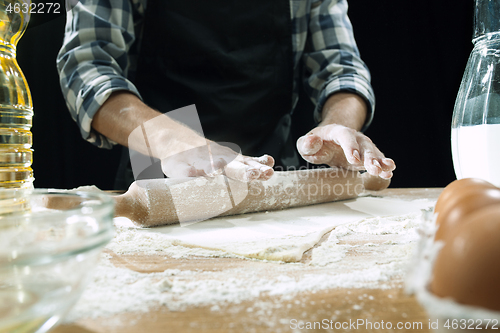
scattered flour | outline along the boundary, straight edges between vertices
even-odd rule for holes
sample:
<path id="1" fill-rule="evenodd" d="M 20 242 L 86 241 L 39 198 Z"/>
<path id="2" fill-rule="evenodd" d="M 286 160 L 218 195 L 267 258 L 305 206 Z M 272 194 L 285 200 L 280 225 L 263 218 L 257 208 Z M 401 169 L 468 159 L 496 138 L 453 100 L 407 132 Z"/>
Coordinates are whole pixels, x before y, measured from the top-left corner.
<path id="1" fill-rule="evenodd" d="M 313 249 L 311 265 L 321 266 L 325 266 L 334 264 L 337 269 L 343 265 L 348 265 L 353 268 L 361 268 L 376 264 L 385 263 L 392 263 L 397 266 L 399 271 L 403 269 L 414 250 L 414 244 L 418 241 L 419 237 L 417 230 L 421 217 L 421 213 L 413 213 L 395 216 L 367 218 L 360 221 L 336 227 L 330 234 L 328 240 L 324 242 L 319 246 Z M 359 254 L 363 254 L 363 260 L 359 262 L 354 258 L 341 262 L 350 251 Z M 374 239 L 377 243 L 373 243 Z"/>
<path id="2" fill-rule="evenodd" d="M 227 266 L 223 270 L 213 271 L 170 269 L 156 273 L 142 273 L 112 265 L 110 254 L 104 253 L 100 264 L 95 270 L 93 280 L 69 315 L 67 322 L 86 318 L 109 317 L 124 312 L 146 312 L 155 307 L 163 306 L 172 311 L 182 311 L 190 307 L 209 306 L 212 311 L 219 311 L 224 304 L 237 304 L 266 295 L 275 296 L 283 300 L 289 300 L 301 292 L 314 292 L 335 288 L 389 288 L 404 275 L 418 237 L 417 230 L 420 220 L 420 212 L 396 216 L 370 218 L 339 226 L 332 231 L 328 239 L 312 250 L 310 262 L 288 263 L 256 261 L 252 269 Z M 119 254 L 164 255 L 171 258 L 222 257 L 237 257 L 236 255 L 220 251 L 183 247 L 159 234 L 141 233 L 133 228 L 117 227 L 117 234 L 107 249 Z M 275 303 L 266 305 L 258 300 L 250 311 L 256 313 L 280 305 Z"/>
<path id="3" fill-rule="evenodd" d="M 161 233 L 142 233 L 137 231 L 137 229 L 120 226 L 116 226 L 116 234 L 114 239 L 105 247 L 117 254 L 130 254 L 134 253 L 149 254 L 156 254 L 160 253 L 176 259 L 195 256 L 208 257 L 225 257 L 242 258 L 234 254 L 223 251 L 206 249 L 205 248 L 187 247 L 179 245 L 173 239 L 164 237 Z"/>

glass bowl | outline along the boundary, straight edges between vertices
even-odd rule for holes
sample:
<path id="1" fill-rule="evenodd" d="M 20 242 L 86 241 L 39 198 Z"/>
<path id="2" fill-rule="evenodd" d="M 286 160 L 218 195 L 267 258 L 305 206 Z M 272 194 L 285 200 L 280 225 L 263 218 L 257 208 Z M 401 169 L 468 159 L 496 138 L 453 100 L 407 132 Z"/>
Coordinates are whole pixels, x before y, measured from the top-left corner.
<path id="1" fill-rule="evenodd" d="M 102 249 L 112 239 L 114 232 L 113 221 L 114 203 L 111 197 L 102 193 L 55 190 L 14 190 L 0 189 L 0 332 L 46 332 L 56 325 L 69 311 L 83 291 L 99 259 Z"/>

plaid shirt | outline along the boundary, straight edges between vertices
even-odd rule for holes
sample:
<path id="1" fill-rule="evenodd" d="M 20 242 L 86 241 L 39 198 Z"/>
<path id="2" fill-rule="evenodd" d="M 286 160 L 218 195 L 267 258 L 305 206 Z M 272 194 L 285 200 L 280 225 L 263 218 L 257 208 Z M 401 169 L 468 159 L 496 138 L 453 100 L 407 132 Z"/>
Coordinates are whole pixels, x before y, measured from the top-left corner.
<path id="1" fill-rule="evenodd" d="M 80 128 L 83 138 L 100 147 L 111 148 L 114 142 L 94 131 L 91 127 L 92 118 L 113 91 L 127 90 L 140 97 L 140 93 L 132 83 L 141 41 L 141 34 L 147 0 L 69 0 L 73 8 L 67 11 L 67 19 L 64 42 L 57 58 L 57 66 L 60 76 L 60 84 L 68 107 L 73 118 Z M 294 80 L 293 107 L 298 101 L 298 80 L 303 79 L 306 92 L 316 106 L 314 113 L 315 120 L 319 122 L 322 108 L 328 96 L 339 91 L 349 91 L 358 94 L 368 102 L 369 112 L 364 128 L 371 122 L 375 101 L 370 82 L 370 73 L 360 57 L 354 38 L 351 24 L 347 15 L 347 0 L 290 0 L 292 24 L 292 38 L 294 57 Z M 302 60 L 305 69 L 303 73 L 298 69 Z"/>

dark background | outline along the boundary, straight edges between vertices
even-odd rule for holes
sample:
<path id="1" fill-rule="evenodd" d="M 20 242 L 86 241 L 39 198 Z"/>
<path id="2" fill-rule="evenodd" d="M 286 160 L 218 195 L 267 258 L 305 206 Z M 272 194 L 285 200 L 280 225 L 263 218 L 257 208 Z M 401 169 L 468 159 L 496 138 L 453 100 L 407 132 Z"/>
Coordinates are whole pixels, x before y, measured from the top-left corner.
<path id="1" fill-rule="evenodd" d="M 374 121 L 366 133 L 388 157 L 393 158 L 397 165 L 391 187 L 442 187 L 455 179 L 452 165 L 450 143 L 450 126 L 454 102 L 472 45 L 473 1 L 467 0 L 446 1 L 442 0 L 413 1 L 365 0 L 349 0 L 349 12 L 361 56 L 370 69 L 377 102 Z M 92 184 L 104 189 L 112 189 L 116 170 L 121 151 L 118 147 L 112 150 L 99 149 L 82 139 L 76 125 L 70 117 L 60 91 L 55 64 L 56 55 L 62 43 L 65 19 L 63 15 L 35 14 L 18 46 L 18 61 L 27 78 L 32 94 L 35 113 L 32 130 L 34 137 L 34 170 L 36 187 L 70 188 Z M 301 124 L 308 122 L 299 118 Z"/>

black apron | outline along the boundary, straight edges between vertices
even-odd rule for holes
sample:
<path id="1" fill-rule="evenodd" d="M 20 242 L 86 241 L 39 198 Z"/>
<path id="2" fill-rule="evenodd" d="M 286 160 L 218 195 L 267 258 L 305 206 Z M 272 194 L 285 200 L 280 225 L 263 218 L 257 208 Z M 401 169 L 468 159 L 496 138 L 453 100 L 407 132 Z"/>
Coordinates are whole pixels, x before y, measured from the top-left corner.
<path id="1" fill-rule="evenodd" d="M 254 0 L 250 1 L 232 0 L 148 0 L 141 49 L 135 83 L 147 105 L 163 113 L 194 104 L 198 112 L 205 137 L 216 142 L 231 142 L 237 144 L 244 155 L 255 156 L 269 154 L 275 158 L 277 165 L 283 167 L 296 166 L 299 161 L 294 142 L 290 136 L 292 103 L 293 70 L 292 32 L 289 0 Z M 117 180 L 117 188 L 126 188 L 134 180 L 130 167 L 124 167 L 129 161 L 128 153 L 123 156 Z"/>

